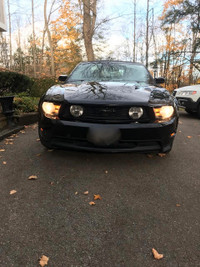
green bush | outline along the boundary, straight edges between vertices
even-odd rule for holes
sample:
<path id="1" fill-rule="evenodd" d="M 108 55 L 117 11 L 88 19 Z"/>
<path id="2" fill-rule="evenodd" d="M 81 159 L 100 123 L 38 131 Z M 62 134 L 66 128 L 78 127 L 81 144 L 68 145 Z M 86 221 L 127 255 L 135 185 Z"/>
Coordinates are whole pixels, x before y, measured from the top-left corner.
<path id="1" fill-rule="evenodd" d="M 0 72 L 0 95 L 6 95 L 17 94 L 23 92 L 29 93 L 31 89 L 33 84 L 33 80 L 28 77 L 28 76 L 14 72 L 10 72 L 6 71 L 4 72 Z"/>
<path id="2" fill-rule="evenodd" d="M 33 81 L 34 82 L 30 92 L 30 95 L 34 97 L 40 97 L 52 86 L 56 84 L 56 79 L 52 78 L 37 78 L 33 79 Z"/>
<path id="3" fill-rule="evenodd" d="M 15 97 L 13 103 L 15 111 L 15 114 L 26 113 L 32 112 L 36 112 L 38 109 L 39 98 L 37 97 L 33 97 L 23 96 L 23 94 L 20 94 L 20 96 Z"/>

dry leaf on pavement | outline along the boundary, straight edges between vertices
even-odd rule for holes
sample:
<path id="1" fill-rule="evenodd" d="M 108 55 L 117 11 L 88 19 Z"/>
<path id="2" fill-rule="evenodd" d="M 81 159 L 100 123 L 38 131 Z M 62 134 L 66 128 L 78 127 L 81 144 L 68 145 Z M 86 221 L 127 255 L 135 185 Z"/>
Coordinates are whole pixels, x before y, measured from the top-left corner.
<path id="1" fill-rule="evenodd" d="M 0 149 L 0 152 L 4 152 L 6 150 L 4 149 Z"/>
<path id="2" fill-rule="evenodd" d="M 158 153 L 158 156 L 161 157 L 161 158 L 166 156 L 166 154 L 164 153 Z"/>
<path id="3" fill-rule="evenodd" d="M 23 130 L 21 130 L 20 133 L 25 134 L 25 131 Z"/>
<path id="4" fill-rule="evenodd" d="M 49 149 L 48 152 L 53 152 L 54 150 L 53 149 Z"/>
<path id="5" fill-rule="evenodd" d="M 78 192 L 75 192 L 75 195 L 78 195 Z"/>
<path id="6" fill-rule="evenodd" d="M 37 140 L 36 138 L 36 141 L 40 141 L 39 137 Z"/>
<path id="7" fill-rule="evenodd" d="M 191 136 L 187 136 L 188 139 L 191 139 L 193 137 Z"/>
<path id="8" fill-rule="evenodd" d="M 3 165 L 6 165 L 8 163 L 5 161 L 3 161 Z"/>
<path id="9" fill-rule="evenodd" d="M 180 207 L 181 205 L 177 203 L 176 206 L 176 207 Z"/>
<path id="10" fill-rule="evenodd" d="M 29 176 L 28 180 L 36 180 L 38 177 L 36 175 L 33 175 Z"/>
<path id="11" fill-rule="evenodd" d="M 91 206 L 95 205 L 95 202 L 91 201 L 92 202 L 89 202 L 90 207 Z"/>
<path id="12" fill-rule="evenodd" d="M 94 195 L 94 200 L 102 200 L 102 197 L 98 194 L 96 195 Z"/>
<path id="13" fill-rule="evenodd" d="M 37 157 L 41 156 L 40 152 L 39 154 L 36 154 Z"/>
<path id="14" fill-rule="evenodd" d="M 147 154 L 148 159 L 149 158 L 153 158 L 155 156 L 152 154 Z"/>
<path id="15" fill-rule="evenodd" d="M 157 250 L 153 248 L 152 247 L 152 251 L 154 258 L 158 260 L 163 258 L 163 254 L 159 254 Z"/>
<path id="16" fill-rule="evenodd" d="M 47 265 L 49 260 L 49 258 L 47 256 L 43 255 L 42 256 L 39 261 L 40 266 L 43 267 Z"/>
<path id="17" fill-rule="evenodd" d="M 14 190 L 11 190 L 10 193 L 10 195 L 12 195 L 16 193 L 18 191 Z"/>
<path id="18" fill-rule="evenodd" d="M 84 195 L 88 195 L 89 193 L 89 191 L 85 191 L 84 194 Z"/>
<path id="19" fill-rule="evenodd" d="M 108 171 L 106 169 L 105 174 L 108 174 Z"/>

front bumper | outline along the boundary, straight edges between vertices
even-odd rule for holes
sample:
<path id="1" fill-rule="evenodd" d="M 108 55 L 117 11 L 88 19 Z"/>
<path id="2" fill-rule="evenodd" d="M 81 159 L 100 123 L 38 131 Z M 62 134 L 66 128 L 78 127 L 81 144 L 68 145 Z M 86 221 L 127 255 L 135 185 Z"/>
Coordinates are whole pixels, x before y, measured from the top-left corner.
<path id="1" fill-rule="evenodd" d="M 194 102 L 191 98 L 187 97 L 189 98 L 185 97 L 176 97 L 176 98 L 178 102 L 178 107 L 179 107 L 193 111 L 196 111 L 197 110 L 198 102 Z"/>
<path id="2" fill-rule="evenodd" d="M 106 152 L 127 152 L 131 151 L 140 152 L 165 152 L 170 151 L 176 131 L 178 122 L 178 118 L 174 118 L 167 122 L 161 123 L 142 123 L 120 124 L 100 124 L 80 122 L 75 122 L 59 120 L 53 120 L 43 117 L 39 122 L 39 134 L 42 142 L 48 146 L 54 148 L 68 148 L 85 150 L 89 151 Z"/>

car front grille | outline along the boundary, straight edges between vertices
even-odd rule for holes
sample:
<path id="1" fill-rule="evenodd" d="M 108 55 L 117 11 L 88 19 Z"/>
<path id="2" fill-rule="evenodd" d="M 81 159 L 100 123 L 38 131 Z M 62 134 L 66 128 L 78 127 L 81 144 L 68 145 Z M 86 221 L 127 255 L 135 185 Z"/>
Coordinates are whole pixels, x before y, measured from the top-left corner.
<path id="1" fill-rule="evenodd" d="M 77 121 L 87 122 L 100 123 L 129 123 L 134 122 L 134 120 L 130 118 L 128 113 L 129 113 L 130 106 L 126 106 L 104 105 L 80 105 L 84 108 L 84 112 L 82 116 L 78 118 L 74 118 L 70 113 L 69 108 L 70 106 L 66 104 L 62 106 L 59 117 L 64 120 Z M 139 119 L 136 121 L 141 122 L 148 122 L 152 120 L 153 115 L 150 108 L 148 107 L 143 107 L 144 112 L 143 116 Z"/>

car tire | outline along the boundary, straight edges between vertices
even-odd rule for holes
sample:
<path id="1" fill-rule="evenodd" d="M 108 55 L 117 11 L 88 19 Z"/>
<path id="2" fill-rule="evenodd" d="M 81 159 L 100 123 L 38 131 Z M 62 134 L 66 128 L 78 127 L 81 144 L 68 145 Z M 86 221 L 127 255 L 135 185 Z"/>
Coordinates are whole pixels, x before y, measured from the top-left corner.
<path id="1" fill-rule="evenodd" d="M 197 115 L 200 120 L 200 105 L 199 103 L 197 110 Z"/>
<path id="2" fill-rule="evenodd" d="M 38 132 L 40 141 L 43 146 L 48 149 L 53 149 L 53 147 L 46 141 L 48 140 L 45 140 L 42 136 L 40 131 L 40 127 L 38 127 Z"/>
<path id="3" fill-rule="evenodd" d="M 195 112 L 189 109 L 185 109 L 185 111 L 189 114 L 194 114 Z"/>

